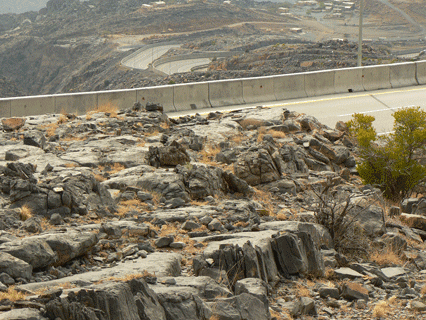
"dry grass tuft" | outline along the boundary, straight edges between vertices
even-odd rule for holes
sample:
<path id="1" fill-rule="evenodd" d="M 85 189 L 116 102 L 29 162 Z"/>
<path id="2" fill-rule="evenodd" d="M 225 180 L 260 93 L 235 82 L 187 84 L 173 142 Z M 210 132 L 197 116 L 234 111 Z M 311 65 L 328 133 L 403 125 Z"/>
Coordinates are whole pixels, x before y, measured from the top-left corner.
<path id="1" fill-rule="evenodd" d="M 131 211 L 138 210 L 138 209 L 142 210 L 146 210 L 148 207 L 148 205 L 138 199 L 130 199 L 132 200 L 127 200 L 121 201 L 117 210 L 116 215 L 120 216 L 124 216 Z"/>
<path id="2" fill-rule="evenodd" d="M 255 191 L 253 195 L 253 200 L 254 200 L 262 204 L 267 212 L 260 213 L 263 215 L 274 215 L 275 211 L 275 209 L 271 193 L 255 188 L 253 188 Z"/>
<path id="3" fill-rule="evenodd" d="M 370 258 L 371 260 L 376 262 L 379 266 L 394 265 L 401 265 L 404 263 L 400 256 L 389 248 L 385 248 L 385 250 L 379 251 L 375 251 L 370 254 Z"/>
<path id="4" fill-rule="evenodd" d="M 60 114 L 59 118 L 57 122 L 57 124 L 63 124 L 67 122 L 68 122 L 68 117 L 64 114 Z"/>
<path id="5" fill-rule="evenodd" d="M 326 279 L 331 280 L 335 279 L 336 276 L 333 268 L 327 267 L 326 267 L 325 271 L 324 276 Z"/>
<path id="6" fill-rule="evenodd" d="M 345 281 L 344 284 L 352 290 L 357 291 L 363 294 L 368 295 L 368 290 L 360 284 L 356 282 L 351 282 Z"/>
<path id="7" fill-rule="evenodd" d="M 112 118 L 117 118 L 118 107 L 109 102 L 107 103 L 102 105 L 92 110 L 88 111 L 86 117 L 87 119 L 87 116 L 91 116 L 93 114 L 102 112 L 110 115 L 108 116 Z"/>
<path id="8" fill-rule="evenodd" d="M 274 130 L 270 129 L 272 130 L 268 130 L 267 133 L 268 134 L 272 135 L 272 137 L 276 139 L 285 138 L 286 136 L 286 134 L 285 133 L 281 131 Z"/>
<path id="9" fill-rule="evenodd" d="M 293 320 L 293 317 L 287 312 L 289 311 L 284 310 L 280 313 L 272 309 L 270 309 L 270 311 L 271 317 L 275 318 L 277 320 Z"/>
<path id="10" fill-rule="evenodd" d="M 241 144 L 244 140 L 245 141 L 249 139 L 247 136 L 240 133 L 235 135 L 234 135 L 228 140 L 232 141 L 237 144 Z"/>
<path id="11" fill-rule="evenodd" d="M 113 163 L 115 164 L 105 165 L 100 165 L 98 166 L 98 170 L 102 172 L 103 171 L 105 170 L 106 171 L 110 174 L 114 174 L 119 172 L 127 168 L 123 165 L 119 163 Z"/>
<path id="12" fill-rule="evenodd" d="M 47 137 L 51 137 L 55 135 L 56 130 L 59 126 L 58 123 L 49 123 L 51 124 L 43 125 L 39 128 L 47 130 L 46 131 L 46 135 Z"/>
<path id="13" fill-rule="evenodd" d="M 239 122 L 239 123 L 244 130 L 245 130 L 249 127 L 256 129 L 260 127 L 265 123 L 261 120 L 251 118 L 247 118 L 243 120 Z"/>
<path id="14" fill-rule="evenodd" d="M 303 285 L 299 283 L 296 283 L 296 293 L 295 293 L 297 297 L 310 297 L 311 295 L 311 294 L 310 290 Z"/>
<path id="15" fill-rule="evenodd" d="M 106 180 L 108 179 L 106 178 L 100 174 L 93 173 L 95 174 L 93 174 L 94 176 L 96 181 L 101 182 L 105 181 Z"/>
<path id="16" fill-rule="evenodd" d="M 20 219 L 21 221 L 25 221 L 30 218 L 34 216 L 33 215 L 32 211 L 27 205 L 23 205 L 20 209 L 20 215 L 19 213 Z"/>
<path id="17" fill-rule="evenodd" d="M 15 286 L 10 286 L 7 290 L 6 292 L 0 292 L 0 301 L 7 300 L 14 302 L 20 300 L 25 300 L 26 296 L 24 293 L 20 292 L 15 289 Z"/>
<path id="18" fill-rule="evenodd" d="M 63 165 L 67 168 L 71 168 L 78 167 L 78 164 L 74 163 L 67 163 Z"/>
<path id="19" fill-rule="evenodd" d="M 373 317 L 378 318 L 386 318 L 387 315 L 390 310 L 390 308 L 388 302 L 384 301 L 379 301 L 375 306 L 373 310 Z"/>
<path id="20" fill-rule="evenodd" d="M 217 146 L 215 145 L 206 145 L 200 153 L 201 157 L 200 163 L 201 162 L 210 165 L 217 165 L 217 163 L 215 160 L 216 155 L 222 150 Z"/>
<path id="21" fill-rule="evenodd" d="M 190 203 L 191 205 L 196 206 L 203 206 L 208 205 L 208 201 L 200 201 L 192 200 Z"/>
<path id="22" fill-rule="evenodd" d="M 426 285 L 424 285 L 421 289 L 420 293 L 423 295 L 426 295 Z"/>

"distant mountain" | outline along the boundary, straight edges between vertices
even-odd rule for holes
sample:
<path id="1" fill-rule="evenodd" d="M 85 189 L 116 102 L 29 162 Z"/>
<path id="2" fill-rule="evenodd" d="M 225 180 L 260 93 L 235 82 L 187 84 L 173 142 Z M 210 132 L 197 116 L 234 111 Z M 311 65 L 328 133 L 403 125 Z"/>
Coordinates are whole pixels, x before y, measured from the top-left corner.
<path id="1" fill-rule="evenodd" d="M 22 13 L 30 11 L 37 11 L 46 6 L 47 1 L 49 0 L 0 0 L 1 5 L 0 6 L 0 14 L 9 13 Z"/>

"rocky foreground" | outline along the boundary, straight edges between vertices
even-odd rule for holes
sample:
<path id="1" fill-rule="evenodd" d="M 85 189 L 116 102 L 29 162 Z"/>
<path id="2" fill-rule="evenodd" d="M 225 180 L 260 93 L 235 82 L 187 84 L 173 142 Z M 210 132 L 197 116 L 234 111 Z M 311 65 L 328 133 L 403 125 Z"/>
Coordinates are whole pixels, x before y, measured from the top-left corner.
<path id="1" fill-rule="evenodd" d="M 169 320 L 248 320 L 308 318 L 329 319 L 420 319 L 426 317 L 426 255 L 424 243 L 426 236 L 426 207 L 422 198 L 411 198 L 393 207 L 382 199 L 377 189 L 362 185 L 356 173 L 356 148 L 341 122 L 333 130 L 321 124 L 313 117 L 277 108 L 269 109 L 260 107 L 223 114 L 219 112 L 173 119 L 162 113 L 160 107 L 151 103 L 145 108 L 137 104 L 127 110 L 103 109 L 80 116 L 61 114 L 2 120 L 0 167 L 0 319 Z M 318 220 L 326 224 L 319 208 L 339 213 L 348 204 L 345 221 L 353 221 L 342 235 L 332 234 Z"/>

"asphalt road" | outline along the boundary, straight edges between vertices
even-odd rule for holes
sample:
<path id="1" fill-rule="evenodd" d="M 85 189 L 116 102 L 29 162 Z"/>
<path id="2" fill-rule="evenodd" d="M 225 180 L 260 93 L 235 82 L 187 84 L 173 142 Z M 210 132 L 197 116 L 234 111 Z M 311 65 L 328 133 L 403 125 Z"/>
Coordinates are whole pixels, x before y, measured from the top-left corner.
<path id="1" fill-rule="evenodd" d="M 181 46 L 179 45 L 163 45 L 165 46 L 160 46 L 145 50 L 139 53 L 139 54 L 125 62 L 124 65 L 130 68 L 139 69 L 147 69 L 149 64 L 153 62 L 155 60 L 159 58 L 172 48 L 177 48 Z"/>
<path id="2" fill-rule="evenodd" d="M 192 68 L 208 64 L 212 61 L 208 58 L 201 58 L 199 59 L 192 59 L 182 60 L 170 62 L 156 66 L 156 69 L 165 73 L 169 75 L 176 73 L 190 72 Z"/>
<path id="3" fill-rule="evenodd" d="M 334 128 L 337 121 L 346 121 L 350 120 L 353 113 L 365 113 L 373 116 L 377 119 L 373 123 L 378 133 L 386 133 L 392 131 L 393 121 L 392 113 L 403 107 L 416 106 L 421 106 L 426 112 L 426 85 L 417 86 L 365 92 L 328 95 L 309 98 L 295 99 L 283 101 L 275 101 L 263 103 L 240 105 L 210 109 L 200 109 L 197 113 L 207 113 L 213 111 L 227 111 L 244 108 L 252 108 L 260 105 L 275 108 L 285 108 L 316 117 L 320 122 Z M 194 110 L 190 110 L 192 111 L 168 113 L 170 117 L 180 116 L 190 114 L 195 114 Z"/>

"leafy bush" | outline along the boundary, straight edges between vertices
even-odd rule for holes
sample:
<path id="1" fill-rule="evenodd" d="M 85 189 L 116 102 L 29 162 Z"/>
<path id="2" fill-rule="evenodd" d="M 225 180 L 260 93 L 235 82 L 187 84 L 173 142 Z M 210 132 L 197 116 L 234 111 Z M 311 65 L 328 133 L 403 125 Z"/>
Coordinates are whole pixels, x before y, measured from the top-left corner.
<path id="1" fill-rule="evenodd" d="M 426 168 L 417 161 L 417 157 L 426 142 L 426 112 L 419 107 L 404 108 L 392 114 L 394 118 L 394 132 L 385 136 L 378 137 L 372 125 L 375 117 L 358 114 L 354 114 L 352 120 L 347 123 L 350 133 L 358 140 L 361 161 L 357 167 L 358 172 L 364 183 L 373 185 L 382 190 L 385 197 L 394 201 L 400 201 L 411 193 L 413 188 L 426 176 Z"/>

